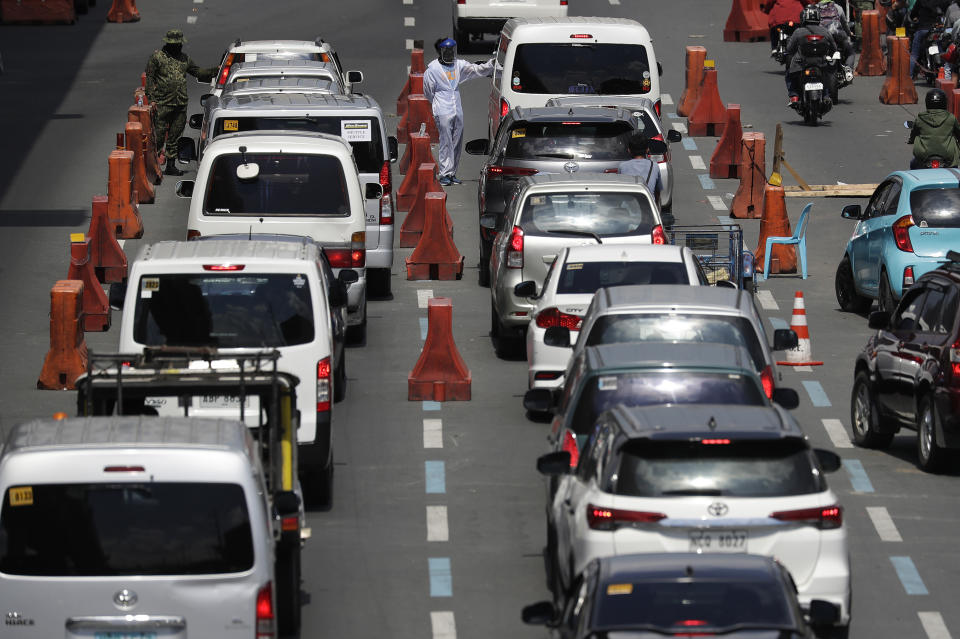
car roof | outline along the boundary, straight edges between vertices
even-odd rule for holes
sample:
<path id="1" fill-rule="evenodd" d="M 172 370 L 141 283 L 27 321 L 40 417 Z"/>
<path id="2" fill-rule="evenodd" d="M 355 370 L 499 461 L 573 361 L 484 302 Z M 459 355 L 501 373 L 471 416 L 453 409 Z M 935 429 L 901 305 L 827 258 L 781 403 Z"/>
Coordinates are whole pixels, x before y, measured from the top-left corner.
<path id="1" fill-rule="evenodd" d="M 182 262 L 224 259 L 243 260 L 248 262 L 270 264 L 285 260 L 300 260 L 314 261 L 318 259 L 318 248 L 314 243 L 294 240 L 280 240 L 272 238 L 270 240 L 244 239 L 229 238 L 218 241 L 163 241 L 148 245 L 142 248 L 136 259 L 137 262 L 149 261 L 153 262 L 164 261 Z"/>
<path id="2" fill-rule="evenodd" d="M 351 113 L 364 109 L 376 110 L 378 116 L 382 118 L 379 105 L 372 97 L 359 94 L 320 93 L 276 92 L 271 89 L 265 89 L 261 92 L 249 94 L 233 94 L 225 92 L 220 98 L 219 109 L 253 109 L 276 110 L 304 109 L 317 110 L 347 110 Z"/>
<path id="3" fill-rule="evenodd" d="M 521 177 L 517 182 L 517 189 L 529 189 L 535 187 L 541 187 L 545 190 L 549 190 L 553 187 L 577 188 L 599 186 L 621 186 L 638 187 L 649 192 L 644 176 L 600 173 L 538 173 L 533 175 Z"/>
<path id="4" fill-rule="evenodd" d="M 588 244 L 568 247 L 566 255 L 566 262 L 635 261 L 643 262 L 652 261 L 667 263 L 679 263 L 683 261 L 683 248 L 675 245 L 629 244 Z"/>
<path id="5" fill-rule="evenodd" d="M 595 25 L 603 27 L 627 27 L 633 29 L 639 28 L 643 30 L 643 35 L 649 37 L 646 28 L 635 20 L 622 18 L 577 16 L 570 16 L 566 17 L 550 17 L 512 18 L 506 21 L 502 31 L 503 35 L 512 39 L 515 31 L 519 29 L 523 31 L 532 30 L 546 30 L 569 26 L 574 27 L 580 27 L 588 25 Z"/>
<path id="6" fill-rule="evenodd" d="M 653 101 L 648 98 L 631 96 L 597 95 L 581 95 L 579 96 L 560 96 L 554 97 L 547 101 L 546 105 L 559 107 L 568 106 L 588 106 L 636 111 L 642 110 L 659 121 Z"/>
<path id="7" fill-rule="evenodd" d="M 231 68 L 230 76 L 239 71 L 255 71 L 274 72 L 287 71 L 295 73 L 331 71 L 336 73 L 336 66 L 332 63 L 319 60 L 289 59 L 285 60 L 271 59 L 258 59 L 254 60 L 245 60 L 234 64 Z"/>
<path id="8" fill-rule="evenodd" d="M 798 423 L 777 405 L 761 406 L 718 404 L 664 404 L 659 405 L 636 407 L 617 405 L 606 413 L 617 423 L 628 438 L 635 439 L 684 441 L 704 439 L 768 440 L 804 437 Z"/>
<path id="9" fill-rule="evenodd" d="M 903 181 L 904 185 L 907 189 L 931 187 L 951 187 L 956 188 L 960 187 L 960 170 L 956 169 L 916 169 L 918 170 L 900 171 L 896 171 L 887 176 L 886 180 L 893 177 L 900 177 Z"/>
<path id="10" fill-rule="evenodd" d="M 741 314 L 753 303 L 748 294 L 741 290 L 721 287 L 701 287 L 669 284 L 671 285 L 635 285 L 611 287 L 601 289 L 594 295 L 597 313 L 609 310 L 642 310 L 646 308 L 666 308 L 677 311 L 709 311 Z"/>
<path id="11" fill-rule="evenodd" d="M 632 583 L 647 580 L 686 580 L 699 578 L 722 581 L 726 580 L 735 581 L 748 577 L 752 580 L 761 578 L 776 579 L 776 560 L 768 556 L 739 553 L 692 553 L 673 552 L 669 553 L 651 553 L 609 556 L 598 559 L 600 584 L 606 585 L 612 582 Z"/>
<path id="12" fill-rule="evenodd" d="M 313 51 L 331 47 L 328 43 L 324 42 L 320 37 L 312 41 L 306 40 L 285 40 L 281 39 L 271 40 L 245 40 L 238 39 L 230 45 L 230 52 L 238 52 L 242 53 L 253 52 L 264 52 L 276 50 L 281 51 Z"/>
<path id="13" fill-rule="evenodd" d="M 248 140 L 263 144 L 273 144 L 282 146 L 286 148 L 306 147 L 311 151 L 316 150 L 322 153 L 335 150 L 344 151 L 352 156 L 352 148 L 348 142 L 340 137 L 324 133 L 296 130 L 265 130 L 230 133 L 218 136 L 210 142 L 205 151 L 205 156 L 213 154 L 223 146 L 232 149 Z"/>
<path id="14" fill-rule="evenodd" d="M 746 349 L 740 346 L 714 343 L 682 343 L 646 342 L 644 343 L 626 343 L 606 344 L 585 347 L 584 354 L 587 369 L 597 371 L 616 369 L 715 369 L 725 371 L 738 370 L 755 376 L 752 357 Z"/>
<path id="15" fill-rule="evenodd" d="M 597 106 L 532 107 L 517 106 L 512 109 L 509 115 L 512 123 L 522 121 L 530 123 L 548 122 L 559 122 L 575 120 L 576 122 L 603 123 L 625 121 L 636 123 L 637 119 L 631 111 Z"/>

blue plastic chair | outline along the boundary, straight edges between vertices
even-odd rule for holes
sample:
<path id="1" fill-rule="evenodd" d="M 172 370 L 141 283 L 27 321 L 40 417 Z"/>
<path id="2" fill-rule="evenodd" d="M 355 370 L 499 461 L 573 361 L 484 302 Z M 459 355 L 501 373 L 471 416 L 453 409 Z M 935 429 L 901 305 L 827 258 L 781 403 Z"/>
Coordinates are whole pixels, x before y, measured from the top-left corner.
<path id="1" fill-rule="evenodd" d="M 774 244 L 785 245 L 797 245 L 797 255 L 801 268 L 802 279 L 807 279 L 807 269 L 805 233 L 810 211 L 812 207 L 812 202 L 806 205 L 802 211 L 794 232 L 792 236 L 788 237 L 768 237 L 766 240 L 763 274 L 757 273 L 761 280 L 769 277 L 770 270 L 771 249 Z"/>

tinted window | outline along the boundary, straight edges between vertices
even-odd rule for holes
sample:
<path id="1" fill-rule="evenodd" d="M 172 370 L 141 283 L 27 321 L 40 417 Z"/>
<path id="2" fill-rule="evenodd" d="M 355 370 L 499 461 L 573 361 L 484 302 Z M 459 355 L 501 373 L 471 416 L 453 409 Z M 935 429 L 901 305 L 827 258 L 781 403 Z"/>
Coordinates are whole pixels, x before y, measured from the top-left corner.
<path id="1" fill-rule="evenodd" d="M 327 57 L 319 52 L 272 51 L 267 52 L 245 53 L 239 53 L 235 54 L 233 63 L 246 62 L 250 62 L 260 60 L 276 60 L 280 61 L 295 60 L 328 61 Z"/>
<path id="2" fill-rule="evenodd" d="M 707 495 L 749 497 L 764 497 L 798 495 L 820 492 L 826 489 L 813 465 L 811 454 L 804 442 L 798 439 L 782 440 L 736 441 L 729 444 L 706 445 L 699 442 L 679 441 L 636 441 L 627 443 L 622 450 L 614 493 L 623 495 L 653 497 L 684 495 Z"/>
<path id="3" fill-rule="evenodd" d="M 689 284 L 686 267 L 682 263 L 676 262 L 566 262 L 558 281 L 557 294 L 593 293 L 601 287 L 624 285 L 653 284 Z"/>
<path id="4" fill-rule="evenodd" d="M 237 167 L 244 163 L 239 153 L 218 156 L 213 162 L 204 198 L 204 215 L 335 216 L 350 216 L 349 195 L 342 165 L 338 157 L 323 155 L 266 154 L 246 153 L 246 161 L 259 167 L 259 175 L 252 179 L 241 179 L 236 176 Z"/>
<path id="5" fill-rule="evenodd" d="M 925 290 L 911 290 L 906 293 L 900 303 L 891 323 L 894 329 L 898 331 L 912 331 L 916 326 L 922 306 Z"/>
<path id="6" fill-rule="evenodd" d="M 765 366 L 764 352 L 752 324 L 747 318 L 735 316 L 637 314 L 615 314 L 599 317 L 594 324 L 586 341 L 585 346 L 601 344 L 629 342 L 684 342 L 729 344 L 745 348 L 751 355 L 758 371 Z"/>
<path id="7" fill-rule="evenodd" d="M 649 199 L 642 193 L 605 193 L 592 191 L 588 192 L 539 194 L 528 197 L 523 204 L 520 217 L 520 225 L 526 235 L 547 235 L 559 231 L 591 232 L 601 236 L 650 234 L 657 221 Z"/>
<path id="8" fill-rule="evenodd" d="M 547 123 L 532 123 L 520 121 L 514 124 L 508 133 L 505 157 L 509 159 L 530 159 L 535 158 L 581 160 L 627 160 L 631 157 L 627 148 L 627 140 L 633 129 L 628 122 L 580 123 L 563 124 L 559 122 Z"/>
<path id="9" fill-rule="evenodd" d="M 668 634 L 680 633 L 682 637 L 695 628 L 696 633 L 710 634 L 741 623 L 746 627 L 792 626 L 796 623 L 793 619 L 781 585 L 771 581 L 734 580 L 728 577 L 721 581 L 679 581 L 603 584 L 597 594 L 594 630 L 626 629 L 632 626 L 652 626 L 663 629 Z"/>
<path id="10" fill-rule="evenodd" d="M 672 403 L 677 404 L 729 404 L 762 406 L 767 404 L 764 394 L 752 378 L 740 374 L 685 372 L 650 372 L 595 376 L 586 382 L 584 390 L 577 403 L 571 427 L 578 435 L 589 432 L 599 415 L 616 405 L 643 406 Z"/>
<path id="11" fill-rule="evenodd" d="M 941 189 L 927 189 L 913 190 L 910 194 L 910 205 L 914 221 L 918 226 L 925 222 L 927 227 L 960 227 L 960 188 L 943 188 Z"/>
<path id="12" fill-rule="evenodd" d="M 314 338 L 314 318 L 310 293 L 305 274 L 240 274 L 186 275 L 182 274 L 148 275 L 141 277 L 134 319 L 134 339 L 137 343 L 153 346 L 272 347 L 287 346 L 312 342 Z"/>
<path id="13" fill-rule="evenodd" d="M 28 502 L 21 498 L 12 505 L 9 489 L 0 516 L 0 572 L 17 575 L 50 576 L 178 575 L 231 573 L 249 570 L 253 566 L 254 554 L 250 522 L 242 486 L 230 484 L 150 482 L 146 483 L 33 485 Z"/>
<path id="14" fill-rule="evenodd" d="M 346 137 L 351 145 L 359 171 L 365 173 L 379 173 L 384 161 L 382 140 L 378 121 L 373 118 L 355 117 L 240 117 L 218 118 L 215 126 L 214 137 L 227 133 L 267 130 L 291 130 L 317 132 Z"/>
<path id="15" fill-rule="evenodd" d="M 511 90 L 522 93 L 561 94 L 613 94 L 622 95 L 648 93 L 651 88 L 651 77 L 646 49 L 643 45 L 629 44 L 563 43 L 531 43 L 518 45 L 515 54 L 511 79 Z"/>
<path id="16" fill-rule="evenodd" d="M 932 287 L 928 288 L 922 312 L 919 319 L 917 327 L 919 331 L 926 332 L 936 332 L 940 324 L 941 315 L 944 297 L 944 293 L 942 289 Z"/>

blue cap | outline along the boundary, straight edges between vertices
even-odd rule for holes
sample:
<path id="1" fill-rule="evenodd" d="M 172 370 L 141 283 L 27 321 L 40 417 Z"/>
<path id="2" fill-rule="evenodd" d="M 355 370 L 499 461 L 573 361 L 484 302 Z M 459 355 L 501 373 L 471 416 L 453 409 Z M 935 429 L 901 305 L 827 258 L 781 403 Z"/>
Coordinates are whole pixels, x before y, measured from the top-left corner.
<path id="1" fill-rule="evenodd" d="M 452 48 L 458 46 L 455 40 L 451 38 L 445 38 L 439 45 L 440 48 Z"/>

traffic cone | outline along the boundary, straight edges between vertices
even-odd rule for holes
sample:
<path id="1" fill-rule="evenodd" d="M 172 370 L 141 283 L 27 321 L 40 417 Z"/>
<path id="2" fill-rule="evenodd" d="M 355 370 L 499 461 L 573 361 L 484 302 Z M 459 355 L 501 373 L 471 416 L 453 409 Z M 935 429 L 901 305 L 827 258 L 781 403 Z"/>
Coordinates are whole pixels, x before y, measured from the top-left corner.
<path id="1" fill-rule="evenodd" d="M 795 366 L 808 366 L 823 365 L 823 361 L 813 361 L 811 345 L 805 310 L 805 305 L 802 291 L 796 291 L 790 328 L 797 334 L 798 340 L 797 348 L 786 350 L 787 361 L 777 361 L 778 365 Z"/>

